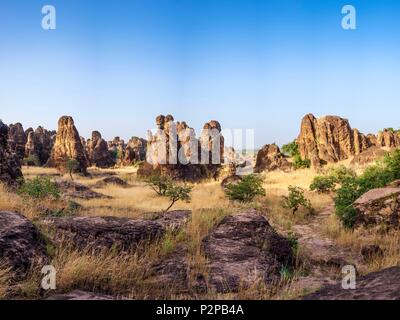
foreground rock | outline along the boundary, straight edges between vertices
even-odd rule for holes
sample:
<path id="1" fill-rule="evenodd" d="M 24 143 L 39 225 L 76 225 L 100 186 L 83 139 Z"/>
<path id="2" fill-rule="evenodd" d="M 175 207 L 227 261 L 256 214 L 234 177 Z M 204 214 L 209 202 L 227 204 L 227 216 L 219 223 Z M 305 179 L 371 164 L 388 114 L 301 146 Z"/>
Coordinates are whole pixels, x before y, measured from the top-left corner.
<path id="1" fill-rule="evenodd" d="M 237 215 L 225 217 L 217 226 L 203 241 L 202 247 L 205 255 L 208 260 L 209 274 L 208 282 L 212 289 L 222 293 L 231 292 L 235 292 L 242 288 L 247 288 L 253 285 L 258 281 L 262 281 L 265 283 L 271 283 L 280 279 L 280 271 L 283 266 L 291 267 L 293 260 L 292 249 L 288 241 L 277 233 L 269 224 L 267 220 L 259 213 L 254 210 Z"/>
<path id="2" fill-rule="evenodd" d="M 64 197 L 67 198 L 76 198 L 88 200 L 91 199 L 108 198 L 112 198 L 110 197 L 105 195 L 94 191 L 92 190 L 88 187 L 82 184 L 76 182 L 64 180 L 56 180 L 55 183 Z"/>
<path id="3" fill-rule="evenodd" d="M 47 261 L 46 246 L 37 229 L 29 220 L 20 214 L 9 212 L 0 212 L 0 258 L 19 275 L 29 270 L 30 267 L 36 264 L 42 265 Z"/>
<path id="4" fill-rule="evenodd" d="M 83 291 L 77 290 L 76 290 L 69 293 L 64 294 L 60 294 L 54 295 L 46 299 L 47 300 L 58 300 L 62 301 L 67 300 L 77 300 L 81 301 L 92 300 L 122 300 L 122 298 L 101 294 Z"/>
<path id="5" fill-rule="evenodd" d="M 400 187 L 390 187 L 380 188 L 371 190 L 364 194 L 353 203 L 357 214 L 355 224 L 357 226 L 363 225 L 364 226 L 382 226 L 388 228 L 398 228 L 400 225 Z"/>
<path id="6" fill-rule="evenodd" d="M 16 187 L 18 184 L 18 179 L 23 177 L 21 169 L 21 165 L 20 161 L 18 157 L 15 153 L 11 153 L 8 147 L 8 127 L 0 121 L 0 182 L 5 184 L 10 187 Z"/>
<path id="7" fill-rule="evenodd" d="M 275 144 L 268 145 L 267 143 L 258 153 L 254 170 L 257 174 L 264 171 L 273 171 L 277 170 L 288 171 L 290 170 L 292 165 L 288 161 L 280 150 L 278 146 Z"/>
<path id="8" fill-rule="evenodd" d="M 356 283 L 356 290 L 343 290 L 341 283 L 334 285 L 330 285 L 323 288 L 314 293 L 303 297 L 304 300 L 400 300 L 400 267 L 394 267 L 385 269 L 378 272 L 372 273 L 362 277 L 358 277 Z"/>
<path id="9" fill-rule="evenodd" d="M 67 171 L 66 165 L 69 160 L 75 160 L 77 163 L 76 167 L 74 171 L 86 175 L 87 171 L 88 162 L 82 142 L 78 132 L 74 124 L 72 117 L 64 116 L 59 119 L 56 140 L 52 150 L 51 156 L 48 163 L 49 166 L 54 166 L 63 172 Z"/>
<path id="10" fill-rule="evenodd" d="M 75 247 L 83 249 L 86 248 L 92 248 L 98 250 L 116 248 L 123 251 L 134 249 L 139 245 L 146 241 L 153 241 L 158 239 L 164 235 L 169 229 L 185 223 L 178 219 L 186 219 L 191 213 L 187 210 L 185 214 L 178 214 L 174 215 L 174 212 L 168 213 L 154 220 L 131 219 L 118 217 L 84 217 L 62 218 L 47 218 L 42 220 L 42 225 L 48 228 L 52 238 L 55 242 L 65 242 L 71 244 Z M 173 214 L 170 218 L 164 217 L 169 214 Z"/>

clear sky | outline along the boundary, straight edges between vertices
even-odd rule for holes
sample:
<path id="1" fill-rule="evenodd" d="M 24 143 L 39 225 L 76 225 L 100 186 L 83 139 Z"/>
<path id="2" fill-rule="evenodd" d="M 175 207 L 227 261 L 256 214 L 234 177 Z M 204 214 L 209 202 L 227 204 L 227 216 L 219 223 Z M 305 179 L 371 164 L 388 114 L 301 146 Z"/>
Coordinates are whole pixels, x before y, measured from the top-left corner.
<path id="1" fill-rule="evenodd" d="M 81 135 L 88 137 L 92 130 L 98 130 L 108 139 L 118 135 L 126 139 L 132 135 L 146 136 L 146 130 L 154 127 L 154 118 L 161 113 L 174 115 L 176 120 L 184 120 L 198 131 L 207 120 L 218 119 L 225 128 L 255 129 L 256 146 L 274 142 L 282 144 L 298 136 L 301 116 L 311 112 L 316 115 L 335 114 L 348 118 L 353 126 L 364 132 L 375 132 L 384 127 L 400 127 L 400 1 L 396 0 L 155 0 L 79 0 L 0 0 L 0 118 L 7 123 L 22 122 L 25 128 L 41 125 L 54 130 L 59 117 L 65 114 L 73 116 Z M 41 7 L 46 4 L 54 5 L 57 10 L 57 30 L 45 32 L 41 27 Z M 341 28 L 341 7 L 351 3 L 357 10 L 357 30 L 347 31 Z"/>

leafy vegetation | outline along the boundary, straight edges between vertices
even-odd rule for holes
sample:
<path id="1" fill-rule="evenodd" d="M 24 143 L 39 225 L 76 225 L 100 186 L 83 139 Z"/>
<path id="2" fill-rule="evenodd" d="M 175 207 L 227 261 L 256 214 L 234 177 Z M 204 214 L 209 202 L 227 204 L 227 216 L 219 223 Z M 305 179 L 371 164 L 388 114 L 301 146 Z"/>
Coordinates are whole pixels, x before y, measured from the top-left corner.
<path id="1" fill-rule="evenodd" d="M 191 201 L 191 195 L 192 187 L 185 184 L 186 185 L 170 185 L 167 189 L 165 196 L 169 198 L 171 202 L 170 206 L 164 211 L 168 212 L 177 201 L 184 201 L 188 203 Z"/>
<path id="2" fill-rule="evenodd" d="M 29 156 L 24 158 L 22 162 L 24 165 L 29 166 L 40 166 L 41 164 L 39 158 L 35 155 L 31 155 Z"/>
<path id="3" fill-rule="evenodd" d="M 60 192 L 56 184 L 49 179 L 51 178 L 45 177 L 35 177 L 34 179 L 27 181 L 23 181 L 18 191 L 20 195 L 29 197 L 36 200 L 41 200 L 47 198 L 60 199 Z"/>
<path id="4" fill-rule="evenodd" d="M 160 196 L 165 196 L 168 189 L 172 184 L 172 182 L 170 178 L 166 176 L 158 175 L 151 175 L 147 180 L 147 184 Z"/>
<path id="5" fill-rule="evenodd" d="M 287 209 L 291 209 L 293 214 L 294 215 L 300 208 L 302 206 L 307 209 L 308 209 L 311 214 L 315 211 L 314 210 L 311 204 L 310 200 L 307 199 L 304 194 L 304 190 L 302 188 L 294 186 L 290 186 L 288 187 L 289 195 L 287 196 L 283 196 L 283 207 Z"/>
<path id="6" fill-rule="evenodd" d="M 282 146 L 282 152 L 286 155 L 292 157 L 299 154 L 298 145 L 296 141 L 295 140 L 291 142 Z"/>
<path id="7" fill-rule="evenodd" d="M 234 183 L 228 184 L 225 189 L 226 194 L 230 200 L 244 202 L 249 202 L 253 200 L 257 196 L 266 196 L 265 190 L 262 185 L 264 180 L 259 176 L 252 174 L 243 177 L 241 181 Z"/>
<path id="8" fill-rule="evenodd" d="M 297 169 L 310 168 L 311 164 L 311 161 L 309 159 L 305 159 L 303 160 L 300 155 L 301 154 L 298 154 L 294 156 L 294 158 L 293 165 L 295 169 Z"/>
<path id="9" fill-rule="evenodd" d="M 341 185 L 347 179 L 351 179 L 356 177 L 356 173 L 352 170 L 342 165 L 341 166 L 329 169 L 325 175 L 315 176 L 310 186 L 310 191 L 316 191 L 319 193 L 328 193 L 336 191 L 336 185 Z"/>

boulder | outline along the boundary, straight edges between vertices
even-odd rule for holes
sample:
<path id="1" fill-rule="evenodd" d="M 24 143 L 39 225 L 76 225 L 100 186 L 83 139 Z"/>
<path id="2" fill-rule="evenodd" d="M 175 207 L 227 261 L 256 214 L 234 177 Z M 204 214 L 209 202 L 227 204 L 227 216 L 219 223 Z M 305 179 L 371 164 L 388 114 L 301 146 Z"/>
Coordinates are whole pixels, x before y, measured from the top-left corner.
<path id="1" fill-rule="evenodd" d="M 30 269 L 33 265 L 44 265 L 48 259 L 46 252 L 46 246 L 37 228 L 26 218 L 20 214 L 9 212 L 0 212 L 0 258 L 10 267 L 15 271 L 17 275 L 21 276 Z"/>
<path id="2" fill-rule="evenodd" d="M 57 133 L 55 143 L 52 150 L 48 165 L 53 166 L 57 168 L 63 172 L 67 171 L 66 168 L 66 163 L 70 160 L 76 160 L 77 165 L 74 171 L 87 175 L 87 170 L 88 162 L 83 145 L 78 132 L 74 124 L 73 118 L 68 116 L 64 116 L 59 119 Z"/>
<path id="3" fill-rule="evenodd" d="M 207 237 L 203 240 L 202 247 L 203 252 L 208 262 L 208 283 L 211 289 L 221 293 L 235 292 L 242 288 L 248 288 L 258 281 L 262 281 L 267 284 L 280 280 L 280 271 L 283 266 L 291 267 L 293 262 L 293 256 L 292 249 L 289 242 L 272 228 L 264 216 L 254 210 L 239 214 L 225 217 Z"/>
<path id="4" fill-rule="evenodd" d="M 18 157 L 15 153 L 11 153 L 8 147 L 8 127 L 0 121 L 0 182 L 5 184 L 10 187 L 15 188 L 19 183 L 18 179 L 23 177 L 21 169 L 21 165 L 20 161 Z"/>
<path id="5" fill-rule="evenodd" d="M 101 134 L 97 131 L 92 131 L 92 138 L 87 141 L 87 151 L 88 157 L 90 164 L 94 165 L 100 168 L 106 168 L 111 167 L 115 165 L 115 161 L 113 157 L 111 152 L 109 151 L 107 142 L 102 138 Z"/>
<path id="6" fill-rule="evenodd" d="M 24 159 L 25 151 L 25 145 L 27 141 L 27 138 L 25 132 L 21 123 L 18 123 L 14 124 L 10 124 L 9 126 L 8 139 L 8 144 L 10 152 L 15 153 L 21 161 L 22 160 Z"/>
<path id="7" fill-rule="evenodd" d="M 257 154 L 256 162 L 254 170 L 257 174 L 264 171 L 273 171 L 277 170 L 288 171 L 290 170 L 292 166 L 281 152 L 279 148 L 276 144 L 270 144 L 272 145 L 266 144 Z"/>
<path id="8" fill-rule="evenodd" d="M 90 248 L 98 250 L 115 248 L 124 251 L 134 249 L 143 242 L 156 240 L 163 236 L 169 230 L 174 230 L 178 225 L 182 225 L 183 221 L 177 221 L 182 218 L 186 219 L 192 213 L 188 211 L 184 214 L 165 213 L 166 216 L 171 214 L 173 218 L 168 218 L 163 216 L 153 220 L 136 219 L 136 220 L 120 217 L 114 217 L 110 216 L 104 217 L 88 217 L 46 218 L 41 221 L 42 225 L 49 229 L 53 241 L 58 242 L 65 242 L 81 249 L 86 248 Z"/>
<path id="9" fill-rule="evenodd" d="M 123 187 L 128 187 L 129 185 L 126 181 L 118 177 L 114 176 L 111 176 L 104 178 L 97 182 L 94 186 L 96 188 L 101 188 L 111 184 L 112 185 Z"/>
<path id="10" fill-rule="evenodd" d="M 342 288 L 341 282 L 333 285 L 328 285 L 313 293 L 302 297 L 303 300 L 400 300 L 400 267 L 392 267 L 360 277 L 356 278 L 356 290 L 346 290 Z"/>
<path id="11" fill-rule="evenodd" d="M 364 194 L 353 203 L 356 210 L 356 217 L 355 226 L 376 226 L 378 225 L 393 228 L 399 227 L 400 223 L 400 187 L 389 187 L 373 189 Z"/>

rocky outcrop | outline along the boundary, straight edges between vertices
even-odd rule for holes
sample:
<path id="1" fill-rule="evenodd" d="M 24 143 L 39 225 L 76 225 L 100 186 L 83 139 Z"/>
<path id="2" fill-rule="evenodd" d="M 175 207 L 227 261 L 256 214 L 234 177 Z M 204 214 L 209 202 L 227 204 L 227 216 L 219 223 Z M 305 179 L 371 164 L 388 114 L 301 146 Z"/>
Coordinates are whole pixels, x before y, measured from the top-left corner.
<path id="1" fill-rule="evenodd" d="M 353 165 L 365 165 L 375 161 L 383 157 L 386 153 L 386 151 L 379 147 L 375 146 L 371 146 L 371 147 L 361 153 L 357 155 L 352 159 L 350 164 Z"/>
<path id="2" fill-rule="evenodd" d="M 146 159 L 147 141 L 144 139 L 136 137 L 132 137 L 128 142 L 124 150 L 122 162 L 123 165 L 132 165 L 138 162 L 145 161 Z"/>
<path id="3" fill-rule="evenodd" d="M 205 124 L 201 134 L 200 139 L 197 139 L 194 129 L 189 127 L 185 122 L 175 122 L 171 115 L 165 116 L 161 115 L 156 118 L 156 122 L 158 130 L 155 134 L 149 133 L 149 137 L 147 147 L 146 163 L 141 166 L 138 171 L 139 175 L 159 173 L 163 175 L 167 175 L 175 179 L 194 181 L 211 177 L 216 178 L 222 165 L 224 148 L 223 149 L 224 140 L 221 134 L 221 125 L 216 121 L 211 121 Z"/>
<path id="4" fill-rule="evenodd" d="M 25 158 L 33 158 L 37 159 L 39 165 L 43 165 L 46 164 L 51 155 L 51 151 L 55 141 L 56 133 L 53 131 L 49 131 L 40 126 L 34 131 L 31 128 L 26 131 L 27 137 L 27 141 L 25 147 Z"/>
<path id="5" fill-rule="evenodd" d="M 16 154 L 20 160 L 24 160 L 25 150 L 25 145 L 27 141 L 27 137 L 21 123 L 17 123 L 15 124 L 10 124 L 9 126 L 8 139 L 8 143 L 9 149 L 11 152 Z"/>
<path id="6" fill-rule="evenodd" d="M 76 182 L 64 180 L 56 180 L 55 183 L 64 198 L 68 199 L 75 198 L 88 200 L 91 199 L 112 198 L 110 197 L 94 191 L 92 190 L 88 187 L 82 184 Z"/>
<path id="7" fill-rule="evenodd" d="M 94 186 L 96 188 L 102 188 L 108 185 L 113 185 L 123 187 L 128 187 L 129 185 L 126 181 L 118 177 L 114 176 L 108 176 L 110 177 L 106 177 L 97 182 Z"/>
<path id="8" fill-rule="evenodd" d="M 113 140 L 108 142 L 108 148 L 111 153 L 117 164 L 118 165 L 123 165 L 123 162 L 125 154 L 125 150 L 126 146 L 124 140 L 119 137 L 115 137 Z"/>
<path id="9" fill-rule="evenodd" d="M 257 154 L 256 162 L 254 170 L 257 174 L 264 171 L 273 171 L 277 170 L 288 171 L 290 170 L 292 166 L 290 162 L 286 159 L 284 155 L 276 144 L 267 145 L 267 143 Z"/>
<path id="10" fill-rule="evenodd" d="M 102 138 L 101 134 L 97 131 L 92 131 L 92 137 L 87 142 L 87 152 L 89 161 L 91 165 L 94 165 L 100 168 L 106 168 L 111 167 L 115 165 L 115 160 L 112 155 L 108 148 L 107 142 Z"/>
<path id="11" fill-rule="evenodd" d="M 341 283 L 326 286 L 316 292 L 301 298 L 304 300 L 400 300 L 400 267 L 392 267 L 360 277 L 357 277 L 356 282 L 356 289 L 352 290 L 347 290 L 343 289 Z"/>
<path id="12" fill-rule="evenodd" d="M 400 137 L 398 133 L 394 132 L 394 130 L 387 129 L 383 129 L 385 130 L 379 132 L 377 138 L 377 145 L 383 147 L 392 148 L 396 148 L 400 147 Z"/>
<path id="13" fill-rule="evenodd" d="M 299 151 L 302 159 L 309 159 L 313 166 L 318 166 L 322 163 L 331 163 L 350 158 L 352 156 L 361 153 L 370 147 L 371 143 L 369 139 L 358 131 L 351 128 L 348 120 L 337 116 L 327 116 L 317 119 L 311 114 L 307 114 L 302 120 L 300 134 L 297 140 L 299 147 Z"/>
<path id="14" fill-rule="evenodd" d="M 98 250 L 114 248 L 122 251 L 134 249 L 139 245 L 146 241 L 153 241 L 161 237 L 169 230 L 176 230 L 176 228 L 186 222 L 191 213 L 190 211 L 184 211 L 185 214 L 171 212 L 164 215 L 153 220 L 147 220 L 139 219 L 135 220 L 119 217 L 83 217 L 61 218 L 47 218 L 41 221 L 43 226 L 49 228 L 52 240 L 56 242 L 64 242 L 78 248 L 90 248 Z"/>
<path id="15" fill-rule="evenodd" d="M 18 276 L 22 275 L 34 265 L 43 265 L 47 261 L 46 248 L 45 244 L 36 227 L 26 218 L 20 214 L 9 212 L 0 212 L 0 257 Z"/>
<path id="16" fill-rule="evenodd" d="M 374 189 L 367 192 L 354 202 L 354 206 L 356 210 L 356 218 L 355 225 L 358 226 L 362 225 L 365 226 L 382 226 L 390 228 L 398 228 L 400 225 L 400 187 L 390 187 Z"/>
<path id="17" fill-rule="evenodd" d="M 18 179 L 23 177 L 21 170 L 21 165 L 20 161 L 18 157 L 15 153 L 11 153 L 8 147 L 8 127 L 0 121 L 0 182 L 5 184 L 10 187 L 16 187 L 19 183 Z"/>
<path id="18" fill-rule="evenodd" d="M 84 148 L 81 141 L 79 134 L 74 124 L 73 118 L 68 116 L 64 116 L 59 119 L 57 133 L 55 143 L 52 150 L 48 165 L 53 166 L 64 172 L 66 171 L 66 165 L 69 160 L 74 160 L 78 163 L 74 171 L 87 175 L 87 171 L 88 161 L 86 157 Z"/>
<path id="19" fill-rule="evenodd" d="M 207 237 L 203 240 L 202 249 L 208 261 L 208 281 L 210 288 L 218 292 L 224 293 L 237 291 L 241 288 L 247 288 L 254 285 L 258 280 L 268 284 L 280 280 L 280 271 L 283 266 L 291 267 L 293 262 L 293 256 L 292 249 L 288 241 L 277 233 L 275 231 L 261 214 L 255 211 L 250 211 L 236 215 L 225 217 Z"/>

